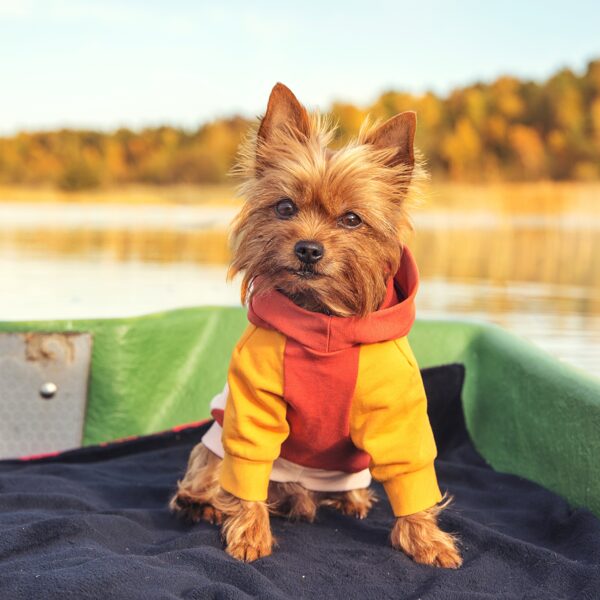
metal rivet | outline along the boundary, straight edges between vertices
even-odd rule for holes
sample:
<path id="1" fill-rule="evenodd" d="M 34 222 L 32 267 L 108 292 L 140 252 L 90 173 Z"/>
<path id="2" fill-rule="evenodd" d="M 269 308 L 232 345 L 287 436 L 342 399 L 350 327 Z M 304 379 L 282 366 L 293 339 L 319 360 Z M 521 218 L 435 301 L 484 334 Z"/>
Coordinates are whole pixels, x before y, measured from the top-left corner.
<path id="1" fill-rule="evenodd" d="M 52 382 L 45 382 L 40 388 L 39 393 L 41 397 L 45 399 L 49 399 L 53 398 L 58 390 L 58 388 L 56 384 Z"/>

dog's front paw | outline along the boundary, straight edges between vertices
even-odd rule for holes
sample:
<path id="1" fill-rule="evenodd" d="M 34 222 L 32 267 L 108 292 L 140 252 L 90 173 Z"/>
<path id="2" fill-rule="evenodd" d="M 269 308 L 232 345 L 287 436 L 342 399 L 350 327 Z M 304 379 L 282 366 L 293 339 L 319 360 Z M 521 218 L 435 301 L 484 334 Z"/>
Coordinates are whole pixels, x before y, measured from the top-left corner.
<path id="1" fill-rule="evenodd" d="M 227 543 L 226 552 L 235 559 L 247 562 L 251 562 L 260 558 L 268 556 L 272 553 L 272 541 L 267 539 L 254 537 L 250 538 L 242 537 L 244 538 Z"/>
<path id="2" fill-rule="evenodd" d="M 404 552 L 417 563 L 444 568 L 459 568 L 462 564 L 462 558 L 458 550 L 456 537 L 439 529 L 434 514 L 428 511 L 424 511 L 413 515 L 397 518 L 391 534 L 391 540 L 393 547 Z"/>
<path id="3" fill-rule="evenodd" d="M 440 539 L 434 541 L 430 540 L 426 542 L 412 544 L 410 557 L 416 562 L 422 564 L 438 567 L 456 569 L 462 565 L 462 559 L 452 535 L 441 532 L 443 534 Z"/>
<path id="4" fill-rule="evenodd" d="M 270 527 L 268 511 L 265 502 L 254 502 L 238 501 L 238 509 L 225 519 L 222 529 L 222 533 L 225 543 L 227 553 L 236 559 L 247 562 L 251 562 L 260 558 L 270 555 L 272 551 L 273 539 Z"/>

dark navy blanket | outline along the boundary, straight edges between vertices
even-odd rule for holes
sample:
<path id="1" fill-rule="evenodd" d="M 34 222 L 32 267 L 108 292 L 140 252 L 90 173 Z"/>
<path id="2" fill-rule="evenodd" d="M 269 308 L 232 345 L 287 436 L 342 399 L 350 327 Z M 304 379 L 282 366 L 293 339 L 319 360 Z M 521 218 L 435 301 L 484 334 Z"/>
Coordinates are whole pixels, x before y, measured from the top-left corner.
<path id="1" fill-rule="evenodd" d="M 205 428 L 196 427 L 102 447 L 79 450 L 55 457 L 31 462 L 7 461 L 0 463 L 0 599 L 93 599 L 316 598 L 413 598 L 474 599 L 507 598 L 600 598 L 600 521 L 586 510 L 574 510 L 557 496 L 526 480 L 493 472 L 473 448 L 466 433 L 460 403 L 463 369 L 457 365 L 423 371 L 430 404 L 430 414 L 439 449 L 438 471 L 441 487 L 455 496 L 455 502 L 442 516 L 442 527 L 460 534 L 465 563 L 457 572 L 417 565 L 387 544 L 393 517 L 380 487 L 375 487 L 382 500 L 364 522 L 323 509 L 315 524 L 293 523 L 274 518 L 271 523 L 279 544 L 273 555 L 251 564 L 241 564 L 224 554 L 217 528 L 207 524 L 188 526 L 169 515 L 166 503 L 184 469 L 191 447 L 198 442 Z"/>

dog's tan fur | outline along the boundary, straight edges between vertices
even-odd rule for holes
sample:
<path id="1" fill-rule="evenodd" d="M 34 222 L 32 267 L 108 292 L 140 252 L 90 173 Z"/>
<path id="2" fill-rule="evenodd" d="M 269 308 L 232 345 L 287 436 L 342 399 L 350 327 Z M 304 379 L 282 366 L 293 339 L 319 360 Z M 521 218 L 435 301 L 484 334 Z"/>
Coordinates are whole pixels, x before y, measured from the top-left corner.
<path id="1" fill-rule="evenodd" d="M 338 150 L 329 148 L 335 132 L 326 119 L 306 111 L 289 89 L 279 83 L 273 90 L 259 129 L 243 146 L 237 172 L 243 179 L 241 191 L 246 201 L 232 228 L 233 259 L 229 275 L 243 274 L 242 299 L 247 303 L 253 295 L 276 287 L 304 309 L 342 316 L 363 315 L 378 309 L 385 295 L 387 279 L 398 269 L 405 234 L 411 229 L 406 207 L 411 191 L 424 175 L 412 150 L 416 121 L 414 113 L 403 113 L 378 126 L 366 124 L 355 141 Z M 204 520 L 220 525 L 228 553 L 241 560 L 250 561 L 270 554 L 273 543 L 268 513 L 313 522 L 319 506 L 327 506 L 356 517 L 365 518 L 375 499 L 370 489 L 333 493 L 312 492 L 297 484 L 270 483 L 267 502 L 247 502 L 230 495 L 219 487 L 220 459 L 200 443 L 192 452 L 186 473 L 169 507 L 192 521 Z M 396 519 L 391 535 L 392 545 L 423 564 L 455 568 L 462 564 L 454 536 L 439 530 L 437 516 L 446 503 L 425 511 Z M 318 240 L 325 248 L 325 257 L 313 267 L 310 277 L 299 277 L 293 272 L 298 262 L 292 247 L 299 240 Z M 283 198 L 292 199 L 298 210 L 294 219 L 279 220 L 273 207 Z M 362 217 L 362 225 L 351 231 L 340 226 L 340 217 L 351 211 Z"/>

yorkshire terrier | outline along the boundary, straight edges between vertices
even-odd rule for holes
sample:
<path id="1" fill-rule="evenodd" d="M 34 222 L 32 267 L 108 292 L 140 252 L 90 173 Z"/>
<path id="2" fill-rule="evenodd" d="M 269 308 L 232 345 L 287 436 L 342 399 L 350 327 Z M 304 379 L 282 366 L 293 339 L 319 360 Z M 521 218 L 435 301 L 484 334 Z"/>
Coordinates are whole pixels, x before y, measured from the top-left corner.
<path id="1" fill-rule="evenodd" d="M 415 112 L 404 112 L 379 125 L 365 124 L 356 140 L 339 149 L 331 149 L 335 129 L 318 114 L 309 114 L 287 87 L 278 83 L 272 90 L 266 112 L 256 133 L 243 144 L 238 168 L 245 202 L 233 226 L 231 276 L 242 273 L 242 299 L 248 307 L 249 325 L 233 351 L 226 388 L 210 404 L 215 422 L 191 454 L 186 472 L 169 507 L 194 522 L 202 520 L 221 525 L 227 552 L 238 560 L 251 561 L 271 554 L 273 543 L 268 513 L 313 522 L 320 505 L 363 519 L 377 499 L 368 487 L 372 479 L 382 482 L 395 516 L 390 543 L 420 563 L 457 569 L 462 561 L 454 536 L 439 529 L 436 517 L 449 501 L 440 494 L 434 467 L 436 448 L 427 414 L 427 402 L 419 369 L 406 337 L 414 320 L 414 300 L 418 283 L 416 264 L 404 243 L 410 224 L 406 210 L 407 198 L 421 172 L 414 153 Z"/>

